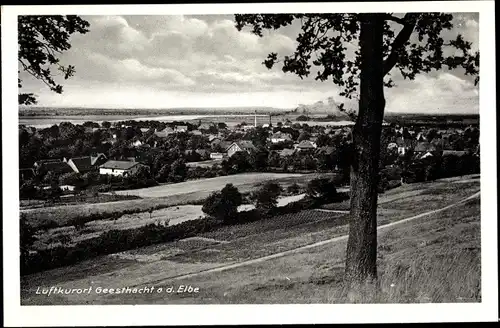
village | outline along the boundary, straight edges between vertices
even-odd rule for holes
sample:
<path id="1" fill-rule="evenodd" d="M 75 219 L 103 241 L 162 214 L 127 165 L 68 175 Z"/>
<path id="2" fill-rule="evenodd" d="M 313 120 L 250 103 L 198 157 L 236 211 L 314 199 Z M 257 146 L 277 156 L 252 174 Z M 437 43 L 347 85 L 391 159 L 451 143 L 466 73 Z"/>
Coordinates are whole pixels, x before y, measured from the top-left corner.
<path id="1" fill-rule="evenodd" d="M 63 194 L 70 195 L 95 186 L 92 190 L 103 191 L 139 188 L 194 179 L 249 172 L 335 172 L 339 174 L 338 184 L 347 184 L 349 173 L 349 148 L 352 142 L 352 125 L 315 125 L 287 119 L 273 124 L 269 115 L 269 123 L 259 124 L 256 115 L 253 124 L 242 122 L 229 128 L 225 123 L 194 122 L 125 121 L 112 123 L 85 122 L 82 126 L 65 122 L 42 130 L 20 126 L 20 176 L 21 198 L 39 198 L 53 201 Z M 384 121 L 381 168 L 393 169 L 389 180 L 408 181 L 423 181 L 431 179 L 429 169 L 418 178 L 410 168 L 419 163 L 427 167 L 444 158 L 469 158 L 463 170 L 474 170 L 470 161 L 479 162 L 479 129 L 471 125 L 459 128 L 438 129 L 432 126 L 402 126 Z"/>

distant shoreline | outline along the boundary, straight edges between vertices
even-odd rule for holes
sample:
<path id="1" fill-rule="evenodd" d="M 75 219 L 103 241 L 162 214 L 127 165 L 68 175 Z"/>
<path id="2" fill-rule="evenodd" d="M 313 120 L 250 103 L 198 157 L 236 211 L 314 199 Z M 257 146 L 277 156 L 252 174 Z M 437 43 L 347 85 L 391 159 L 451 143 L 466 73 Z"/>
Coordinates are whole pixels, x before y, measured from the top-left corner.
<path id="1" fill-rule="evenodd" d="M 272 113 L 273 115 L 280 114 L 286 114 L 291 113 L 295 110 L 293 109 L 266 107 L 246 107 L 224 108 L 167 108 L 163 109 L 113 108 L 105 108 L 49 107 L 19 107 L 19 117 L 32 116 L 65 116 L 114 115 L 140 116 L 195 115 L 230 115 L 253 114 L 257 113 L 262 115 Z"/>

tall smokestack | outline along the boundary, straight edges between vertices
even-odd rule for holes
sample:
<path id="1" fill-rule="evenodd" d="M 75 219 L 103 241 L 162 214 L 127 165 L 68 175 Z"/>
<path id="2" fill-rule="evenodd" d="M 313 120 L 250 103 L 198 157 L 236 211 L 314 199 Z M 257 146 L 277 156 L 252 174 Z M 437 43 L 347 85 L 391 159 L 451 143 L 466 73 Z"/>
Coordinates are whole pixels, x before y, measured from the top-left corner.
<path id="1" fill-rule="evenodd" d="M 269 127 L 273 126 L 272 125 L 272 117 L 270 113 L 269 115 Z"/>
<path id="2" fill-rule="evenodd" d="M 257 126 L 257 111 L 255 111 L 254 125 L 256 129 Z"/>

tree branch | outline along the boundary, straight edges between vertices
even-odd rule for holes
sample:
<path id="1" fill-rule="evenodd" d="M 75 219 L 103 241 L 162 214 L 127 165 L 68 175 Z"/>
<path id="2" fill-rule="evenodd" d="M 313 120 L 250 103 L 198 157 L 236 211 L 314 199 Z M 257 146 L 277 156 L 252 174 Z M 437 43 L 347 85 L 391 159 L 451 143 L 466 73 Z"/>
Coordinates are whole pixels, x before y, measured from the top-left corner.
<path id="1" fill-rule="evenodd" d="M 44 76 L 38 73 L 33 70 L 22 61 L 23 60 L 18 59 L 18 63 L 19 61 L 23 67 L 24 70 L 36 79 L 40 80 L 49 87 L 49 89 L 53 90 L 55 85 L 56 84 L 52 85 L 46 80 Z"/>
<path id="2" fill-rule="evenodd" d="M 396 37 L 393 42 L 391 46 L 391 52 L 388 56 L 384 62 L 384 77 L 394 67 L 398 60 L 399 52 L 404 46 L 409 39 L 413 31 L 416 24 L 416 19 L 418 18 L 418 14 L 410 13 L 406 13 L 403 19 L 404 23 L 403 28 Z"/>

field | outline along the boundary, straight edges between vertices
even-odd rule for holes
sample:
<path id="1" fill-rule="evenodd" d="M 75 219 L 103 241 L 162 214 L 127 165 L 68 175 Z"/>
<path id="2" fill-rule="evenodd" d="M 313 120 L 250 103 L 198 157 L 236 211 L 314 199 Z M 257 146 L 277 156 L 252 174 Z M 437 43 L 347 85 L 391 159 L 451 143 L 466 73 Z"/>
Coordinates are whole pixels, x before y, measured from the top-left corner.
<path id="1" fill-rule="evenodd" d="M 164 208 L 151 212 L 153 213 L 144 212 L 132 214 L 126 214 L 116 219 L 104 219 L 91 221 L 86 223 L 83 229 L 77 229 L 73 226 L 64 226 L 40 230 L 36 234 L 37 239 L 34 244 L 34 249 L 38 250 L 62 245 L 69 246 L 90 238 L 97 237 L 104 232 L 112 230 L 122 230 L 138 228 L 152 223 L 161 224 L 172 226 L 186 221 L 193 220 L 205 217 L 201 205 L 181 205 Z M 299 195 L 282 197 L 278 199 L 278 206 L 284 206 L 289 203 L 296 201 L 304 197 L 304 193 Z M 253 204 L 244 204 L 239 207 L 239 211 L 246 211 L 254 208 Z"/>
<path id="2" fill-rule="evenodd" d="M 202 190 L 205 192 L 211 192 L 221 190 L 226 184 L 231 183 L 239 188 L 241 192 L 247 192 L 253 185 L 270 180 L 274 180 L 282 178 L 298 177 L 302 175 L 298 174 L 276 173 L 245 173 L 235 175 L 195 180 L 172 184 L 168 184 L 164 185 L 141 189 L 118 191 L 115 193 L 122 195 L 133 195 L 145 198 L 146 197 L 167 197 L 182 194 L 190 194 Z"/>
<path id="3" fill-rule="evenodd" d="M 310 210 L 291 215 L 286 215 L 235 226 L 228 226 L 191 238 L 101 257 L 70 266 L 21 277 L 22 304 L 132 304 L 233 303 L 332 303 L 345 302 L 340 293 L 342 281 L 348 214 Z M 400 187 L 380 196 L 379 219 L 379 273 L 381 284 L 380 302 L 479 302 L 481 298 L 480 273 L 480 223 L 479 178 L 470 176 Z M 152 286 L 159 287 L 173 286 L 176 290 L 181 285 L 189 285 L 200 288 L 200 293 L 111 294 L 105 295 L 96 293 L 46 296 L 35 294 L 37 286 L 56 286 L 66 288 L 112 288 Z"/>
<path id="4" fill-rule="evenodd" d="M 168 184 L 144 189 L 121 191 L 116 193 L 121 195 L 140 196 L 145 198 L 102 203 L 83 204 L 47 207 L 32 209 L 21 209 L 29 223 L 36 228 L 52 221 L 61 227 L 75 217 L 84 217 L 93 214 L 106 214 L 129 210 L 140 212 L 146 212 L 150 209 L 159 206 L 163 208 L 198 203 L 207 197 L 214 191 L 222 189 L 226 183 L 233 183 L 242 192 L 248 192 L 257 188 L 267 181 L 272 180 L 281 184 L 284 188 L 294 183 L 304 186 L 312 179 L 318 177 L 318 174 L 307 174 L 255 173 L 248 173 L 214 178 L 194 180 L 176 184 Z M 320 176 L 332 176 L 331 174 Z"/>
<path id="5" fill-rule="evenodd" d="M 23 209 L 31 209 L 45 207 L 66 206 L 71 205 L 82 204 L 86 204 L 103 203 L 139 199 L 139 197 L 135 196 L 118 195 L 106 194 L 102 193 L 95 196 L 93 195 L 73 195 L 71 194 L 62 196 L 62 197 L 54 202 L 43 200 L 20 200 L 20 207 Z"/>

